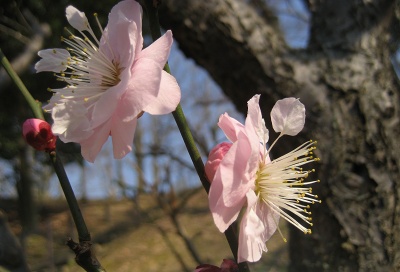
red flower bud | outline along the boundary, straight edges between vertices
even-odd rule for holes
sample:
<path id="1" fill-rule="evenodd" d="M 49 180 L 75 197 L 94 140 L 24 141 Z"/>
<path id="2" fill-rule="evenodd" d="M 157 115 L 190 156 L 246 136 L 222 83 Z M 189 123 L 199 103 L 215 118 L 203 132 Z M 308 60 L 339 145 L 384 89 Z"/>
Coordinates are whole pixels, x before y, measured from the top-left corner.
<path id="1" fill-rule="evenodd" d="M 22 128 L 23 136 L 29 145 L 30 145 L 37 150 L 42 151 L 50 152 L 55 150 L 56 144 L 56 136 L 53 135 L 50 124 L 40 119 L 30 118 L 32 119 L 27 119 L 24 123 Z"/>
<path id="2" fill-rule="evenodd" d="M 233 260 L 225 259 L 223 259 L 223 261 L 221 265 L 221 267 L 219 267 L 212 265 L 208 264 L 204 264 L 197 266 L 195 271 L 193 272 L 237 272 L 239 271 L 238 266 Z"/>
<path id="3" fill-rule="evenodd" d="M 232 143 L 224 142 L 217 145 L 211 150 L 207 161 L 205 165 L 205 171 L 208 178 L 211 183 L 219 166 L 221 161 L 232 145 Z"/>

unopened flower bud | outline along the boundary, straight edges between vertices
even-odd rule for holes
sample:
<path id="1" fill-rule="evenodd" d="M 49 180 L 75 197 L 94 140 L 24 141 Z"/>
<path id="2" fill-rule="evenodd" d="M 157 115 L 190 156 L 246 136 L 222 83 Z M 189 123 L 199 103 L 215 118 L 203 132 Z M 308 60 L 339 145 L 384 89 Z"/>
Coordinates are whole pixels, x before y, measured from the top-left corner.
<path id="1" fill-rule="evenodd" d="M 193 272 L 237 272 L 239 271 L 238 266 L 233 260 L 225 259 L 223 259 L 223 261 L 221 265 L 221 267 L 219 267 L 212 265 L 208 264 L 204 264 L 197 266 L 195 271 Z"/>
<path id="2" fill-rule="evenodd" d="M 30 118 L 32 119 L 27 119 L 24 123 L 22 128 L 23 136 L 29 145 L 30 145 L 37 150 L 42 151 L 50 152 L 55 150 L 56 144 L 56 136 L 53 135 L 50 124 L 40 119 Z"/>
<path id="3" fill-rule="evenodd" d="M 207 177 L 208 178 L 211 183 L 213 179 L 222 159 L 229 150 L 232 145 L 232 143 L 224 142 L 217 145 L 211 150 L 207 161 L 205 165 L 205 170 Z"/>

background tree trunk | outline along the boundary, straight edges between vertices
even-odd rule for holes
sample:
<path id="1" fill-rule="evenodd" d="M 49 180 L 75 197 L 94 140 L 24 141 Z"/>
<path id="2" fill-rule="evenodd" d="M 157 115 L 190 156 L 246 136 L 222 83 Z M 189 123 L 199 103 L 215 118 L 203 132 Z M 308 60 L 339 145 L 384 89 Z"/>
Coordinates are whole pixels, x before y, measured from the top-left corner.
<path id="1" fill-rule="evenodd" d="M 314 227 L 312 235 L 305 235 L 296 229 L 291 231 L 290 243 L 291 271 L 388 271 L 400 269 L 400 192 L 399 188 L 400 146 L 397 139 L 400 133 L 399 116 L 399 83 L 393 69 L 390 57 L 397 47 L 399 6 L 395 1 L 381 0 L 364 1 L 354 0 L 329 1 L 325 0 L 309 0 L 307 4 L 311 14 L 311 31 L 308 48 L 294 51 L 287 46 L 278 26 L 277 20 L 267 8 L 261 9 L 252 4 L 260 1 L 220 0 L 194 1 L 164 0 L 160 10 L 160 19 L 165 29 L 171 29 L 183 52 L 206 69 L 240 111 L 246 113 L 248 100 L 256 93 L 261 93 L 261 106 L 267 127 L 271 128 L 269 113 L 276 100 L 289 96 L 299 97 L 306 106 L 307 116 L 305 129 L 297 138 L 285 137 L 275 151 L 278 156 L 310 138 L 318 140 L 317 155 L 322 159 L 316 170 L 321 183 L 314 190 L 324 202 L 312 207 Z M 277 136 L 271 133 L 271 141 Z"/>
<path id="2" fill-rule="evenodd" d="M 22 146 L 21 147 L 18 165 L 15 166 L 16 173 L 19 173 L 16 184 L 18 196 L 18 205 L 20 218 L 22 227 L 21 237 L 21 243 L 24 250 L 26 249 L 25 245 L 26 239 L 32 232 L 36 230 L 38 221 L 37 207 L 36 202 L 34 191 L 34 185 L 35 181 L 32 174 L 33 149 L 26 145 Z"/>

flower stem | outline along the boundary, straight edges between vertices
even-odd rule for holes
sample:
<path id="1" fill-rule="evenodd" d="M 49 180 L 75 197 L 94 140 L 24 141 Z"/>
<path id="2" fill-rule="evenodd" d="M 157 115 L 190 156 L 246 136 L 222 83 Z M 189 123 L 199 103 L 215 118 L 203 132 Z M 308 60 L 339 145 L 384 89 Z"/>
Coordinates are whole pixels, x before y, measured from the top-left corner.
<path id="1" fill-rule="evenodd" d="M 182 109 L 180 103 L 172 114 L 179 129 L 187 149 L 195 168 L 205 190 L 208 194 L 210 187 L 210 183 L 205 175 L 204 164 L 201 158 L 200 152 L 198 150 Z M 150 29 L 153 40 L 157 40 L 161 35 L 157 9 L 159 7 L 154 5 L 159 1 L 147 0 L 139 0 L 139 2 L 147 13 L 149 19 Z M 224 233 L 234 257 L 237 262 L 238 242 L 238 237 L 235 228 L 236 224 L 232 224 Z M 238 264 L 240 272 L 250 272 L 247 262 L 243 262 Z M 165 72 L 171 73 L 168 63 L 164 67 Z"/>
<path id="2" fill-rule="evenodd" d="M 100 272 L 105 272 L 105 269 L 101 265 L 94 254 L 90 249 L 91 243 L 91 237 L 78 204 L 78 203 L 73 191 L 63 165 L 55 151 L 49 153 L 54 169 L 58 177 L 69 207 L 76 227 L 79 239 L 79 244 L 74 243 L 71 239 L 66 243 L 76 254 L 76 260 L 79 265 L 87 271 Z M 6 71 L 17 86 L 28 103 L 33 113 L 36 118 L 44 120 L 44 117 L 40 102 L 36 101 L 32 96 L 5 56 L 0 47 L 0 54 L 1 62 Z"/>
<path id="3" fill-rule="evenodd" d="M 85 221 L 83 217 L 78 203 L 64 168 L 62 163 L 59 158 L 56 152 L 51 152 L 50 155 L 51 161 L 53 165 L 55 171 L 59 179 L 60 183 L 68 204 L 71 211 L 72 216 L 75 223 L 79 239 L 79 241 L 90 241 L 91 237 L 86 225 Z"/>
<path id="4" fill-rule="evenodd" d="M 1 62 L 6 71 L 17 86 L 18 87 L 28 103 L 33 112 L 33 113 L 36 118 L 44 120 L 44 118 L 40 103 L 34 99 L 20 78 L 16 73 L 12 67 L 10 63 L 0 48 L 0 54 Z"/>
<path id="5" fill-rule="evenodd" d="M 67 245 L 74 251 L 76 255 L 75 259 L 78 264 L 87 271 L 100 272 L 105 272 L 106 270 L 102 267 L 100 263 L 97 259 L 93 251 L 91 251 L 91 236 L 89 232 L 82 214 L 78 203 L 62 163 L 59 157 L 55 152 L 51 152 L 50 156 L 53 166 L 58 177 L 63 191 L 73 218 L 78 234 L 79 244 L 74 242 L 70 238 L 67 242 Z"/>

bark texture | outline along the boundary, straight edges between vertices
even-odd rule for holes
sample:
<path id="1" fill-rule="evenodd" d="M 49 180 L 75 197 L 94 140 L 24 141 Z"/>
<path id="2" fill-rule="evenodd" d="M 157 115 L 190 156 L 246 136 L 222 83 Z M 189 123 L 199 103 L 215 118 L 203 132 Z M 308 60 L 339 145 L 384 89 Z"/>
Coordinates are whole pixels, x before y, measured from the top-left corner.
<path id="1" fill-rule="evenodd" d="M 164 0 L 160 12 L 160 19 L 165 29 L 172 29 L 174 36 L 183 52 L 206 69 L 240 111 L 246 112 L 248 99 L 257 93 L 261 93 L 261 104 L 265 120 L 270 128 L 269 112 L 276 100 L 289 96 L 299 97 L 306 106 L 307 116 L 305 129 L 297 138 L 283 138 L 280 146 L 273 147 L 278 156 L 310 138 L 318 140 L 317 155 L 322 159 L 317 168 L 318 178 L 322 181 L 314 190 L 322 200 L 322 204 L 313 206 L 313 234 L 305 235 L 297 230 L 292 230 L 290 240 L 291 271 L 391 271 L 400 269 L 400 183 L 400 145 L 397 138 L 400 133 L 399 115 L 399 83 L 393 69 L 390 58 L 398 45 L 399 29 L 399 5 L 395 1 L 383 0 L 341 0 L 337 1 L 321 0 L 309 0 L 307 4 L 312 16 L 308 49 L 292 50 L 286 44 L 273 13 L 252 4 L 261 1 L 221 0 L 194 1 Z"/>

